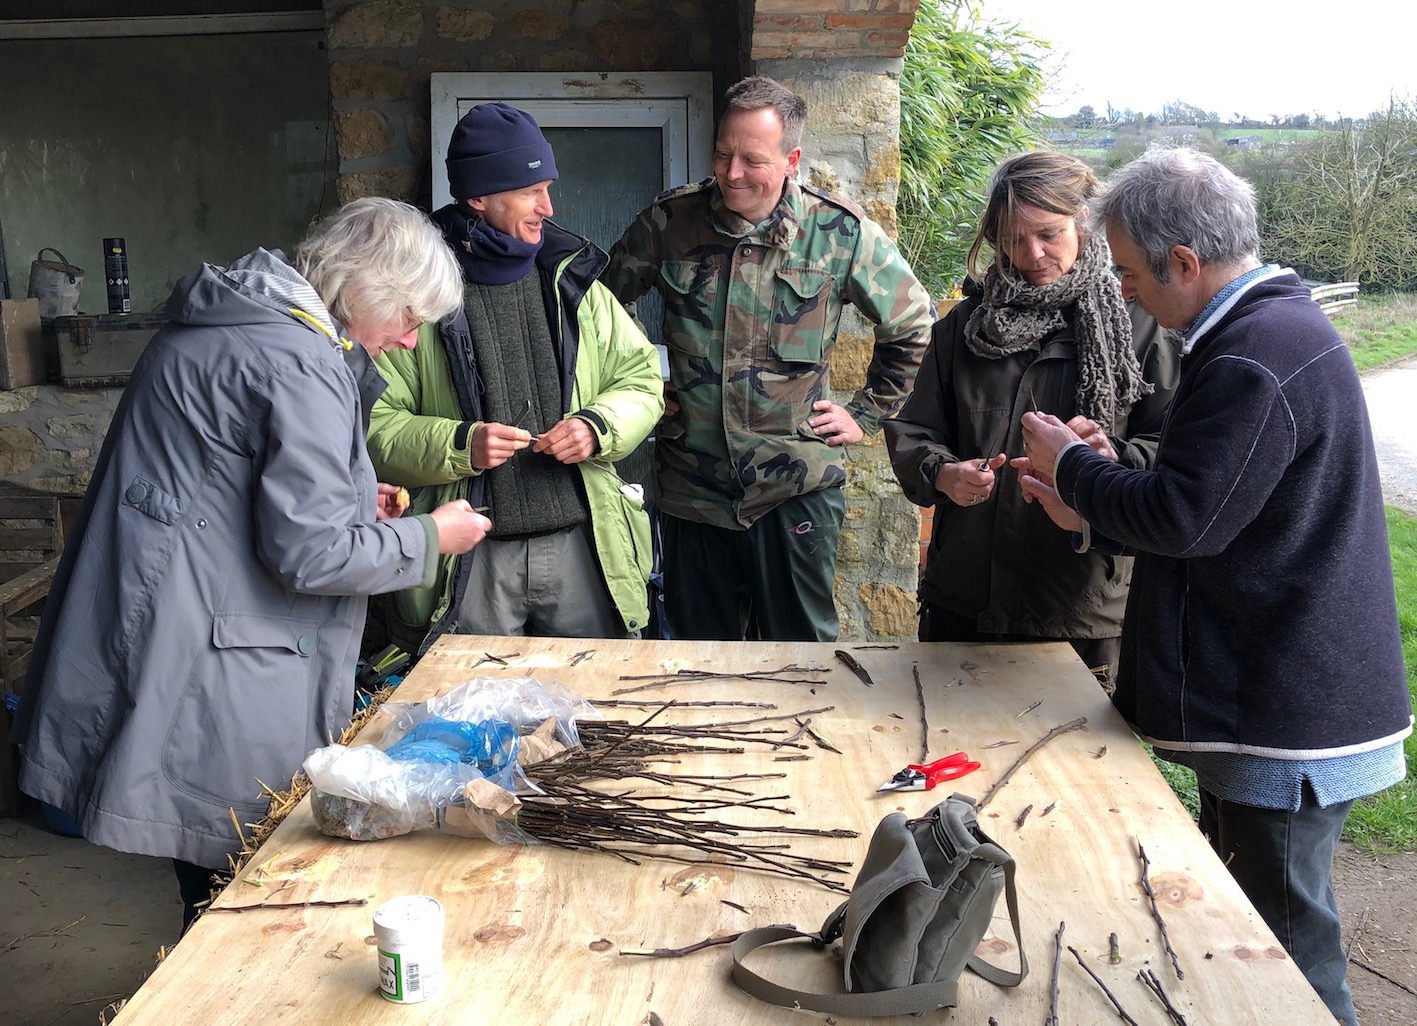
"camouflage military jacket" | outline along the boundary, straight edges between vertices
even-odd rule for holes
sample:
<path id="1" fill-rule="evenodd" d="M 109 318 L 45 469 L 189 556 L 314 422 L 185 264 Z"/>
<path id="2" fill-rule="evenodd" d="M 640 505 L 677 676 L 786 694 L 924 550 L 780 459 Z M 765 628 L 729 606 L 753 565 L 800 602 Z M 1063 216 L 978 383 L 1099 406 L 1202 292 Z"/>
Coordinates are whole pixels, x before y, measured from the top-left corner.
<path id="1" fill-rule="evenodd" d="M 656 493 L 660 509 L 684 519 L 740 530 L 791 497 L 845 483 L 843 447 L 828 446 L 807 426 L 814 402 L 829 397 L 829 368 L 842 310 L 849 302 L 875 325 L 875 346 L 864 386 L 844 405 L 868 434 L 909 394 L 932 321 L 929 297 L 887 234 L 850 202 L 790 182 L 773 214 L 756 227 L 726 208 L 712 179 L 667 192 L 638 216 L 612 250 L 602 281 L 626 304 L 656 287 L 665 298 L 664 336 L 679 413 L 660 422 L 656 437 Z"/>

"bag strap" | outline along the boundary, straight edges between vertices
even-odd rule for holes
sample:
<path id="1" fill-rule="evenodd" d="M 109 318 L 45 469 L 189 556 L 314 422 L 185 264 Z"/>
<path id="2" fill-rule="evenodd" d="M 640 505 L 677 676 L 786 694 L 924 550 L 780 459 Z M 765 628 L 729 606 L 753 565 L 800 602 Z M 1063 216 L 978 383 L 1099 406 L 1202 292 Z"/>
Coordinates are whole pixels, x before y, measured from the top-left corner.
<path id="1" fill-rule="evenodd" d="M 71 284 L 76 283 L 76 275 L 80 269 L 75 265 L 71 264 L 58 250 L 52 247 L 44 247 L 39 252 L 37 256 L 37 260 L 42 261 L 45 252 L 50 252 L 55 254 L 58 258 Z"/>
<path id="2" fill-rule="evenodd" d="M 821 935 L 806 933 L 784 927 L 762 927 L 745 932 L 732 946 L 733 964 L 732 977 L 739 987 L 750 995 L 779 1006 L 857 1017 L 920 1014 L 955 1005 L 957 988 L 956 981 L 943 981 L 869 993 L 827 993 L 795 990 L 765 979 L 742 964 L 744 958 L 757 947 L 783 940 L 801 938 L 810 940 L 819 947 L 823 944 Z"/>
<path id="3" fill-rule="evenodd" d="M 743 965 L 743 960 L 758 947 L 788 939 L 807 939 L 820 948 L 835 939 L 780 926 L 769 926 L 746 931 L 732 946 L 732 978 L 742 990 L 754 997 L 781 1006 L 851 1016 L 920 1015 L 957 1004 L 957 981 L 939 981 L 882 991 L 859 993 L 826 993 L 796 990 L 767 980 Z M 975 956 L 966 963 L 967 967 L 982 978 L 1001 987 L 1017 987 L 1027 973 L 1027 964 L 1022 945 L 1013 859 L 994 846 L 1004 858 L 1006 901 L 1020 957 L 1020 970 L 1016 972 L 994 966 Z"/>
<path id="4" fill-rule="evenodd" d="M 1005 877 L 1005 897 L 1021 965 L 1018 971 L 1007 970 L 993 965 L 976 956 L 972 956 L 966 963 L 966 967 L 987 981 L 1002 987 L 1017 987 L 1028 973 L 1027 961 L 1022 942 L 1020 920 L 1015 882 L 1016 865 L 1013 858 L 999 850 L 1004 856 L 1003 865 Z"/>

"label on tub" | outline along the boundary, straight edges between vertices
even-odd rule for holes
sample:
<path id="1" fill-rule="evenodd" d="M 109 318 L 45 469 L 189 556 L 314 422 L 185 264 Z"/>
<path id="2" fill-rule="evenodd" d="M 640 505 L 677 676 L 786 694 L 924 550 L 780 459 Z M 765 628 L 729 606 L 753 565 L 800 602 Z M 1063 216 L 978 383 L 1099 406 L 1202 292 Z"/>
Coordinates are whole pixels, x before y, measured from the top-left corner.
<path id="1" fill-rule="evenodd" d="M 443 912 L 441 904 L 431 897 L 414 895 L 390 899 L 375 910 L 373 920 L 378 956 L 380 992 L 385 999 L 396 1003 L 414 1003 L 436 998 L 443 989 Z"/>

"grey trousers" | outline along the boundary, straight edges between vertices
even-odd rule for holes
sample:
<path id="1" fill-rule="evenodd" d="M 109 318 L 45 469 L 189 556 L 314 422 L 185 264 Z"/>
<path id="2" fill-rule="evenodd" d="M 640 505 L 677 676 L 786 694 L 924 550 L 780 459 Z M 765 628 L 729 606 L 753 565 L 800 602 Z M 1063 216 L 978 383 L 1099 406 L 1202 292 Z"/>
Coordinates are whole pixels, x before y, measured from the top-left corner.
<path id="1" fill-rule="evenodd" d="M 518 636 L 620 638 L 631 636 L 612 600 L 591 543 L 589 522 L 549 534 L 529 538 L 485 539 L 470 553 L 470 572 L 458 616 L 457 633 Z"/>

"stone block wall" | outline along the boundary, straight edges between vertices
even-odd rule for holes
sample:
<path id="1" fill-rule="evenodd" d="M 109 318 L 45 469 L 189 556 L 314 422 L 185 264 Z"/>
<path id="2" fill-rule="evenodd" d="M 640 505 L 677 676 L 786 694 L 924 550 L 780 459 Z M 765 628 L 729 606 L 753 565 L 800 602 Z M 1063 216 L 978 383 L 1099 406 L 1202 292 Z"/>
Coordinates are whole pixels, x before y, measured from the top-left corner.
<path id="1" fill-rule="evenodd" d="M 711 71 L 727 85 L 736 77 L 738 62 L 738 10 L 734 4 L 663 0 L 389 0 L 325 0 L 331 91 L 340 164 L 339 201 L 380 194 L 424 205 L 430 200 L 429 79 L 434 72 L 536 72 Z"/>
<path id="2" fill-rule="evenodd" d="M 70 496 L 83 496 L 107 429 L 122 393 L 122 388 L 72 389 L 45 385 L 0 392 L 0 481 L 38 491 Z"/>

